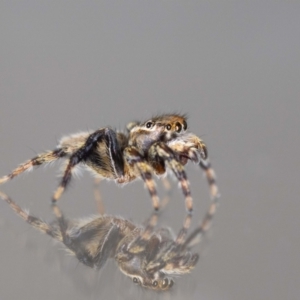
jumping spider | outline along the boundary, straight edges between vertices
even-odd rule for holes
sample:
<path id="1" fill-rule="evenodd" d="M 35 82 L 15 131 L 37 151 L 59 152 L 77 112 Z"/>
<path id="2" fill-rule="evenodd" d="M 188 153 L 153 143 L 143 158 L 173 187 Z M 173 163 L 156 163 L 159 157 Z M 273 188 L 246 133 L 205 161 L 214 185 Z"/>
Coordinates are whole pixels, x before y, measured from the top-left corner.
<path id="1" fill-rule="evenodd" d="M 52 201 L 56 203 L 70 182 L 74 168 L 79 165 L 84 165 L 98 177 L 105 179 L 111 179 L 120 184 L 128 183 L 139 178 L 143 179 L 152 199 L 155 210 L 159 210 L 159 200 L 152 175 L 162 175 L 166 173 L 167 169 L 171 170 L 180 183 L 184 195 L 187 210 L 191 212 L 193 208 L 192 199 L 184 165 L 190 160 L 198 164 L 205 172 L 210 188 L 210 193 L 213 199 L 218 197 L 218 189 L 216 185 L 214 172 L 207 158 L 207 148 L 201 139 L 194 134 L 187 131 L 187 124 L 185 115 L 171 114 L 164 114 L 152 118 L 145 122 L 132 122 L 127 125 L 127 133 L 118 132 L 108 127 L 99 129 L 91 133 L 83 132 L 64 137 L 60 141 L 55 150 L 42 153 L 20 165 L 8 175 L 0 178 L 0 184 L 5 182 L 36 166 L 52 162 L 61 158 L 67 158 L 67 163 L 60 184 L 53 195 Z"/>
<path id="2" fill-rule="evenodd" d="M 145 226 L 140 226 L 120 217 L 100 215 L 78 220 L 69 220 L 63 216 L 58 206 L 53 205 L 53 210 L 57 220 L 51 223 L 46 223 L 39 218 L 31 215 L 20 207 L 9 197 L 0 191 L 0 197 L 7 202 L 14 211 L 29 224 L 43 233 L 47 234 L 65 245 L 66 249 L 82 263 L 94 269 L 101 269 L 109 258 L 114 258 L 121 272 L 132 279 L 134 283 L 144 287 L 159 291 L 167 290 L 174 285 L 173 276 L 189 273 L 195 266 L 200 256 L 196 253 L 191 252 L 192 247 L 199 242 L 200 238 L 209 228 L 217 207 L 217 197 L 211 203 L 209 209 L 200 225 L 187 235 L 191 222 L 191 214 L 187 215 L 182 228 L 175 239 L 170 228 L 156 229 L 158 212 L 152 214 Z"/>

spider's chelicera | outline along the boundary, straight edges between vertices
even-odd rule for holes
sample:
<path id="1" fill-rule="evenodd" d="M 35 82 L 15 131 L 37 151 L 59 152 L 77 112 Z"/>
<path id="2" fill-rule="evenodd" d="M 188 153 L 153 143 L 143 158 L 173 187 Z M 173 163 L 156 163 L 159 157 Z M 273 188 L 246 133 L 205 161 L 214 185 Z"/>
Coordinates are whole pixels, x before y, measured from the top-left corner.
<path id="1" fill-rule="evenodd" d="M 121 272 L 132 279 L 135 284 L 158 291 L 167 290 L 174 285 L 173 276 L 189 273 L 196 265 L 199 255 L 191 251 L 192 246 L 199 242 L 201 237 L 209 228 L 217 207 L 217 197 L 213 200 L 202 222 L 188 236 L 188 230 L 191 223 L 191 214 L 187 215 L 182 228 L 175 238 L 170 228 L 156 228 L 158 216 L 157 212 L 153 213 L 144 226 L 140 226 L 120 217 L 105 215 L 100 215 L 89 218 L 77 220 L 68 220 L 61 212 L 57 205 L 52 205 L 56 220 L 50 223 L 45 222 L 39 218 L 31 215 L 24 210 L 5 194 L 0 191 L 0 197 L 7 202 L 14 211 L 29 224 L 44 233 L 64 244 L 68 251 L 84 264 L 95 269 L 101 269 L 109 258 L 114 258 Z"/>
<path id="2" fill-rule="evenodd" d="M 200 138 L 187 130 L 187 123 L 184 115 L 172 114 L 165 114 L 154 117 L 146 122 L 132 122 L 127 125 L 127 133 L 116 131 L 108 127 L 99 129 L 91 133 L 83 132 L 63 137 L 55 149 L 38 155 L 32 159 L 22 164 L 14 170 L 10 174 L 0 178 L 0 184 L 5 182 L 36 166 L 48 163 L 64 157 L 68 160 L 60 184 L 54 193 L 52 200 L 56 202 L 69 184 L 75 167 L 82 165 L 87 166 L 98 178 L 115 180 L 119 184 L 128 183 L 138 178 L 143 180 L 151 196 L 154 208 L 159 210 L 159 202 L 152 174 L 163 175 L 169 169 L 175 176 L 179 182 L 185 197 L 186 208 L 190 213 L 193 208 L 191 193 L 184 166 L 190 160 L 198 164 L 205 171 L 208 181 L 212 198 L 218 197 L 218 189 L 216 185 L 214 172 L 207 158 L 207 148 Z"/>

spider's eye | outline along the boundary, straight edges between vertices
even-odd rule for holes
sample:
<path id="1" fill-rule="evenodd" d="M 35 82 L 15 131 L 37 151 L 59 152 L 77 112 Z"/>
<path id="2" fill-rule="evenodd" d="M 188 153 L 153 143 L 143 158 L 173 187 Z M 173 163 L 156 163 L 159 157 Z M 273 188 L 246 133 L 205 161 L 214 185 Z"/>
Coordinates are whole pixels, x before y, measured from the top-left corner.
<path id="1" fill-rule="evenodd" d="M 165 288 L 168 286 L 169 282 L 167 278 L 165 279 L 164 279 L 162 283 L 162 287 Z"/>
<path id="2" fill-rule="evenodd" d="M 158 283 L 155 279 L 155 282 L 154 280 L 152 284 L 155 288 L 158 284 Z"/>
<path id="3" fill-rule="evenodd" d="M 135 284 L 139 284 L 139 279 L 135 277 L 133 277 L 133 281 Z"/>
<path id="4" fill-rule="evenodd" d="M 166 127 L 167 130 L 171 130 L 171 125 L 169 123 Z"/>
<path id="5" fill-rule="evenodd" d="M 146 128 L 151 128 L 153 123 L 151 122 L 147 122 L 146 124 Z"/>
<path id="6" fill-rule="evenodd" d="M 174 281 L 171 279 L 169 283 L 169 287 L 172 287 L 174 285 Z"/>
<path id="7" fill-rule="evenodd" d="M 183 121 L 183 129 L 186 130 L 187 129 L 187 125 L 186 121 Z"/>
<path id="8" fill-rule="evenodd" d="M 176 124 L 176 128 L 175 126 L 177 132 L 179 133 L 181 131 L 182 127 L 182 126 L 178 121 Z"/>

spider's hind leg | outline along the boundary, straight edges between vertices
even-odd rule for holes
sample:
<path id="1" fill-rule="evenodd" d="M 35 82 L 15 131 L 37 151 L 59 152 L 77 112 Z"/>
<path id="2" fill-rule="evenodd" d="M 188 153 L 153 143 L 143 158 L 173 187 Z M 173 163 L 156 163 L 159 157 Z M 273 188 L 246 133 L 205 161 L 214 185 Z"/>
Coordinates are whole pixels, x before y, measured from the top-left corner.
<path id="1" fill-rule="evenodd" d="M 29 224 L 35 228 L 43 233 L 45 233 L 56 239 L 60 241 L 62 241 L 62 237 L 57 229 L 39 218 L 31 215 L 26 211 L 23 209 L 16 203 L 7 195 L 4 193 L 0 191 L 0 197 L 5 201 L 6 201 L 13 211 L 24 220 Z"/>
<path id="2" fill-rule="evenodd" d="M 22 164 L 15 169 L 9 174 L 0 178 L 0 184 L 2 184 L 10 180 L 26 171 L 30 171 L 33 167 L 38 166 L 52 162 L 67 155 L 67 151 L 66 153 L 62 148 L 57 148 L 57 149 L 40 154 Z"/>

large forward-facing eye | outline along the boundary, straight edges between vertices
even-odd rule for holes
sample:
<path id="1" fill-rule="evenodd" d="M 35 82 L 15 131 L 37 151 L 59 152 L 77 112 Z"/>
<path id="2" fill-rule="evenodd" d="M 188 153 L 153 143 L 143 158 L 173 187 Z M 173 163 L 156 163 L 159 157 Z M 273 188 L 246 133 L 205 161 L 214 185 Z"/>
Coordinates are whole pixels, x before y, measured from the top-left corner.
<path id="1" fill-rule="evenodd" d="M 177 133 L 178 131 L 178 133 L 182 130 L 182 126 L 181 123 L 177 122 L 176 125 L 175 129 Z"/>
<path id="2" fill-rule="evenodd" d="M 183 129 L 186 130 L 187 128 L 187 122 L 185 121 L 183 121 Z"/>
<path id="3" fill-rule="evenodd" d="M 162 288 L 167 288 L 169 284 L 169 282 L 167 278 L 165 278 L 162 282 Z"/>
<path id="4" fill-rule="evenodd" d="M 154 286 L 152 287 L 157 287 L 158 286 L 158 282 L 156 281 L 157 280 L 153 281 L 152 285 Z"/>
<path id="5" fill-rule="evenodd" d="M 140 284 L 140 280 L 136 277 L 132 277 L 134 278 L 132 279 L 135 284 Z"/>
<path id="6" fill-rule="evenodd" d="M 146 128 L 151 128 L 153 126 L 153 122 L 150 121 L 146 123 Z"/>

